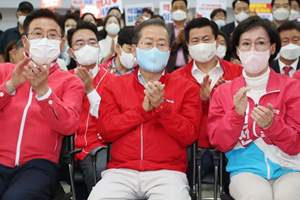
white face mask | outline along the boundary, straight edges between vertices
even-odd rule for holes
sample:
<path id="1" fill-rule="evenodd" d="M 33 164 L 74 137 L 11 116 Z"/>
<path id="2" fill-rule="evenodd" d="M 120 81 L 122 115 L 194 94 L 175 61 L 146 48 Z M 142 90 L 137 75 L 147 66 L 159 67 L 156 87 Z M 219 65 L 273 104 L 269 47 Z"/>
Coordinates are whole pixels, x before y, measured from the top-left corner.
<path id="1" fill-rule="evenodd" d="M 290 14 L 288 10 L 284 8 L 278 8 L 280 9 L 275 9 L 277 10 L 273 11 L 273 16 L 275 20 L 280 21 L 284 21 L 288 19 L 289 18 L 289 14 Z"/>
<path id="2" fill-rule="evenodd" d="M 212 42 L 214 43 L 200 43 L 196 45 L 190 46 L 189 44 L 189 52 L 192 58 L 197 61 L 200 62 L 204 63 L 210 61 L 216 54 L 216 41 Z"/>
<path id="3" fill-rule="evenodd" d="M 182 21 L 186 19 L 187 17 L 187 13 L 179 9 L 179 10 L 174 11 L 172 14 L 172 16 L 173 20 L 178 21 Z"/>
<path id="4" fill-rule="evenodd" d="M 56 58 L 57 59 L 61 51 L 60 52 L 60 47 L 61 41 L 59 40 L 49 40 L 48 38 L 45 38 L 41 39 L 35 39 L 29 40 L 27 39 L 30 44 L 29 55 L 30 56 L 32 57 L 33 61 L 37 62 L 37 63 L 45 65 L 46 64 L 49 62 L 53 62 Z"/>
<path id="5" fill-rule="evenodd" d="M 226 23 L 225 20 L 220 19 L 218 20 L 213 21 L 218 25 L 219 29 L 223 26 L 227 24 Z"/>
<path id="6" fill-rule="evenodd" d="M 249 17 L 249 14 L 248 14 L 244 12 L 240 12 L 240 13 L 235 15 L 235 17 L 236 21 L 241 22 Z"/>
<path id="7" fill-rule="evenodd" d="M 299 11 L 294 10 L 292 9 L 289 17 L 289 21 L 293 21 L 298 19 L 299 17 Z"/>
<path id="8" fill-rule="evenodd" d="M 120 26 L 118 24 L 112 23 L 110 25 L 109 23 L 106 27 L 106 30 L 109 34 L 113 35 L 117 35 L 118 34 L 120 30 Z"/>
<path id="9" fill-rule="evenodd" d="M 132 53 L 127 53 L 123 51 L 121 47 L 120 47 L 122 54 L 119 56 L 121 64 L 126 68 L 129 69 L 131 69 L 137 66 L 136 58 L 134 57 Z"/>
<path id="10" fill-rule="evenodd" d="M 281 47 L 280 52 L 280 56 L 288 60 L 292 60 L 297 59 L 300 55 L 300 46 L 292 43 L 289 44 L 285 46 Z"/>
<path id="11" fill-rule="evenodd" d="M 217 49 L 216 55 L 221 59 L 223 59 L 225 57 L 226 53 L 226 47 L 223 45 L 219 45 L 219 47 Z"/>
<path id="12" fill-rule="evenodd" d="M 22 27 L 26 18 L 26 16 L 19 16 L 18 21 L 18 22 Z"/>
<path id="13" fill-rule="evenodd" d="M 99 51 L 99 47 L 94 47 L 89 45 L 85 45 L 85 46 L 78 50 L 74 51 L 73 52 L 76 58 L 77 63 L 83 66 L 91 65 L 96 63 L 98 61 Z"/>
<path id="14" fill-rule="evenodd" d="M 145 21 L 149 20 L 151 18 L 143 16 L 142 16 Z"/>
<path id="15" fill-rule="evenodd" d="M 239 49 L 239 57 L 246 72 L 253 74 L 255 74 L 259 73 L 265 69 L 267 65 L 270 55 L 270 50 L 269 50 L 262 52 L 257 51 L 253 51 L 241 52 Z"/>

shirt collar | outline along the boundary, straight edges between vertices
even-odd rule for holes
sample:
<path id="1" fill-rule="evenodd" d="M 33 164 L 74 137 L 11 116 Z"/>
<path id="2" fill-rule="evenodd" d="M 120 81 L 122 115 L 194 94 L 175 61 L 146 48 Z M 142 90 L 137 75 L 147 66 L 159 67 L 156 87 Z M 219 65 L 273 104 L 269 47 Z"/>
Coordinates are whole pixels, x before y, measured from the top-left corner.
<path id="1" fill-rule="evenodd" d="M 140 83 L 144 86 L 146 85 L 146 82 L 144 78 L 141 73 L 140 68 L 138 70 L 138 79 Z M 160 80 L 161 76 L 165 75 L 165 70 L 164 70 L 160 77 L 157 79 L 157 81 Z"/>
<path id="2" fill-rule="evenodd" d="M 283 67 L 288 66 L 286 65 L 280 60 L 280 56 L 278 59 L 278 60 L 280 71 L 281 73 L 283 71 Z M 290 65 L 289 66 L 290 66 L 296 71 L 297 70 L 297 66 L 298 64 L 299 58 L 297 58 L 296 61 L 295 61 Z"/>
<path id="3" fill-rule="evenodd" d="M 109 42 L 113 41 L 111 40 L 114 39 L 116 43 L 116 40 L 117 42 L 118 36 L 114 37 L 116 38 L 112 38 L 111 37 L 107 35 L 105 39 L 106 40 Z"/>
<path id="4" fill-rule="evenodd" d="M 191 71 L 191 72 L 194 77 L 194 74 L 198 71 L 203 74 L 206 74 L 202 72 L 197 66 L 195 60 L 193 60 L 193 65 Z M 216 57 L 217 62 L 216 66 L 211 70 L 209 71 L 211 72 L 216 69 L 222 69 L 220 63 L 218 59 Z"/>
<path id="5" fill-rule="evenodd" d="M 238 23 L 235 19 L 234 22 L 235 27 L 239 26 L 238 25 Z"/>
<path id="6" fill-rule="evenodd" d="M 112 69 L 116 69 L 116 74 L 114 74 L 118 76 L 122 75 L 115 64 L 115 59 L 117 58 L 113 58 L 112 61 Z M 124 74 L 128 74 L 131 73 L 136 69 L 134 68 L 130 69 Z"/>

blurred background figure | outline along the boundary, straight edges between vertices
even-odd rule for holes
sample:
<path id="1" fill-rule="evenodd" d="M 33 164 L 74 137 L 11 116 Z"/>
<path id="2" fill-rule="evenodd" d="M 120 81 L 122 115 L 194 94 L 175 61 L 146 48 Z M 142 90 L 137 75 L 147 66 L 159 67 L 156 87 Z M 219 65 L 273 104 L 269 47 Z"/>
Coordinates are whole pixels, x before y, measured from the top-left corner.
<path id="1" fill-rule="evenodd" d="M 33 6 L 30 2 L 24 1 L 20 3 L 17 9 L 16 16 L 18 23 L 18 24 L 16 27 L 8 29 L 1 35 L 0 40 L 0 62 L 4 62 L 4 50 L 7 45 L 10 41 L 15 40 L 17 41 L 21 39 L 21 35 L 24 33 L 23 24 L 27 15 L 33 11 Z"/>
<path id="2" fill-rule="evenodd" d="M 97 27 L 97 21 L 95 17 L 92 13 L 86 13 L 82 15 L 81 19 L 84 21 L 92 23 Z"/>
<path id="3" fill-rule="evenodd" d="M 118 17 L 120 21 L 121 27 L 122 30 L 125 26 L 125 23 L 121 12 L 119 8 L 117 7 L 113 7 L 111 8 L 110 8 L 107 15 L 114 15 Z M 105 39 L 106 35 L 107 37 L 107 33 L 103 28 L 103 26 L 102 28 L 99 32 L 99 40 Z M 105 19 L 106 18 L 102 18 L 104 24 Z"/>
<path id="4" fill-rule="evenodd" d="M 184 30 L 188 22 L 187 21 L 188 12 L 187 5 L 188 2 L 185 0 L 173 0 L 172 5 L 171 12 L 173 20 L 173 23 L 169 23 L 168 26 L 171 32 L 171 39 L 172 37 L 171 46 L 171 51 L 169 60 L 167 66 L 168 72 L 170 73 L 175 70 L 184 66 L 188 63 L 188 49 L 186 43 L 184 32 Z"/>
<path id="5" fill-rule="evenodd" d="M 0 11 L 0 24 L 2 21 L 2 13 Z M 2 35 L 3 31 L 1 29 L 0 32 L 0 37 Z"/>
<path id="6" fill-rule="evenodd" d="M 70 57 L 68 49 L 69 49 L 68 38 L 68 31 L 73 28 L 76 28 L 77 22 L 80 19 L 78 14 L 76 13 L 67 13 L 63 18 L 65 31 L 65 35 L 66 41 L 63 49 L 59 56 L 59 58 L 63 60 L 64 61 L 66 66 L 68 66 L 70 65 L 71 57 Z"/>
<path id="7" fill-rule="evenodd" d="M 114 55 L 115 55 L 115 46 L 117 43 L 118 38 L 118 34 L 121 28 L 120 25 L 120 21 L 118 17 L 114 15 L 107 15 L 104 22 L 104 29 L 107 33 L 107 36 L 103 39 L 99 41 L 100 49 L 99 60 L 101 63 L 105 63 L 108 59 Z"/>
<path id="8" fill-rule="evenodd" d="M 155 14 L 150 18 L 156 18 L 160 19 L 164 21 L 164 19 L 161 15 Z"/>
<path id="9" fill-rule="evenodd" d="M 142 16 L 145 21 L 150 19 L 154 14 L 155 13 L 148 8 L 143 8 L 142 11 Z"/>
<path id="10" fill-rule="evenodd" d="M 214 10 L 213 11 L 210 16 L 211 20 L 212 20 L 218 25 L 219 29 L 223 26 L 227 24 L 227 20 L 226 19 L 227 13 L 224 9 L 220 8 Z"/>
<path id="11" fill-rule="evenodd" d="M 11 61 L 11 57 L 10 55 L 12 50 L 16 48 L 16 45 L 17 41 L 15 40 L 12 41 L 7 44 L 9 45 L 6 45 L 4 52 L 4 60 L 5 62 L 9 62 L 13 63 Z"/>
<path id="12" fill-rule="evenodd" d="M 277 30 L 279 34 L 281 41 L 281 48 L 279 54 L 279 58 L 273 61 L 270 65 L 274 70 L 275 72 L 287 75 L 291 77 L 293 76 L 294 72 L 300 69 L 299 57 L 300 55 L 300 25 L 295 23 L 291 21 L 288 21 L 279 26 Z"/>
<path id="13" fill-rule="evenodd" d="M 16 42 L 14 49 L 13 47 L 9 52 L 9 61 L 6 62 L 10 62 L 15 64 L 21 61 L 24 57 L 24 47 L 22 41 L 23 40 L 18 40 L 20 41 L 12 41 L 12 42 Z"/>
<path id="14" fill-rule="evenodd" d="M 289 0 L 272 0 L 271 4 L 272 8 L 272 12 L 274 21 L 274 23 L 277 28 L 285 22 L 288 21 L 290 15 L 291 5 L 291 1 Z"/>
<path id="15" fill-rule="evenodd" d="M 299 17 L 299 10 L 300 4 L 299 0 L 291 0 L 291 9 L 289 19 L 289 21 L 293 21 L 297 23 L 299 22 L 297 21 Z"/>
<path id="16" fill-rule="evenodd" d="M 220 28 L 220 30 L 224 32 L 226 34 L 227 42 L 227 47 L 230 47 L 231 41 L 231 36 L 236 26 L 241 22 L 249 17 L 250 12 L 249 8 L 250 2 L 249 0 L 234 0 L 232 3 L 233 12 L 232 13 L 235 19 L 235 21 L 231 22 Z M 231 48 L 228 48 L 226 53 L 225 60 L 229 61 L 233 61 L 232 56 Z"/>
<path id="17" fill-rule="evenodd" d="M 225 57 L 227 49 L 226 41 L 226 37 L 225 33 L 219 30 L 218 35 L 219 45 L 217 49 L 217 52 L 216 53 L 219 58 L 222 59 Z"/>

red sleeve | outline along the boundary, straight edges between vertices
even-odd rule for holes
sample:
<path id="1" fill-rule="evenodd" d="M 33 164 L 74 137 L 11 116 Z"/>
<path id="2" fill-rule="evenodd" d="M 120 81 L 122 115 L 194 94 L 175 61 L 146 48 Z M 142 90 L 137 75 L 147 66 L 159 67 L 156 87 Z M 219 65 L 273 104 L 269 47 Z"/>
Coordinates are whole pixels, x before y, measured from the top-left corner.
<path id="1" fill-rule="evenodd" d="M 219 150 L 223 152 L 226 152 L 232 149 L 237 144 L 239 136 L 240 136 L 243 125 L 244 120 L 244 116 L 238 115 L 233 105 L 231 110 L 229 112 L 225 112 L 224 105 L 222 104 L 222 100 L 219 95 L 220 90 L 216 90 L 212 99 L 211 99 L 208 118 L 208 129 L 207 127 L 209 139 L 211 144 Z"/>
<path id="2" fill-rule="evenodd" d="M 84 85 L 80 79 L 76 78 L 76 80 L 70 79 L 68 86 L 64 91 L 62 98 L 58 98 L 53 90 L 51 94 L 47 99 L 41 101 L 37 101 L 41 108 L 43 114 L 48 124 L 51 129 L 60 133 L 64 135 L 69 135 L 73 134 L 78 128 L 81 108 L 83 95 L 85 94 L 84 89 Z"/>
<path id="3" fill-rule="evenodd" d="M 98 131 L 103 139 L 107 142 L 113 142 L 123 135 L 127 134 L 131 130 L 137 126 L 151 118 L 152 114 L 145 111 L 142 106 L 142 103 L 134 109 L 128 110 L 122 113 L 120 108 L 116 100 L 117 97 L 114 95 L 113 90 L 114 90 L 112 86 L 114 82 L 108 82 L 105 86 L 101 94 L 101 100 L 99 112 L 99 120 L 97 126 Z"/>
<path id="4" fill-rule="evenodd" d="M 296 80 L 300 81 L 300 70 L 298 70 L 293 74 L 293 78 L 298 79 Z"/>
<path id="5" fill-rule="evenodd" d="M 165 131 L 170 135 L 180 144 L 184 147 L 190 146 L 198 137 L 198 132 L 200 124 L 200 120 L 202 115 L 202 111 L 198 89 L 196 86 L 193 86 L 183 94 L 184 96 L 183 102 L 182 102 L 180 111 L 178 113 L 174 111 L 168 102 L 166 101 L 159 106 L 154 111 L 158 116 L 158 120 L 162 125 Z"/>

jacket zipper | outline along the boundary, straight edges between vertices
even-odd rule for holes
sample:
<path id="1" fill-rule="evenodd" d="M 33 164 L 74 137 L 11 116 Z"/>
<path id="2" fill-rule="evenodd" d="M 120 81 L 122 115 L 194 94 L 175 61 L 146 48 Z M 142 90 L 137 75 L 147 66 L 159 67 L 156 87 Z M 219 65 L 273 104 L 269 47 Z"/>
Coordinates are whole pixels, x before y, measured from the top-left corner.
<path id="1" fill-rule="evenodd" d="M 267 160 L 267 156 L 265 154 L 265 161 L 267 168 L 267 177 L 269 181 L 270 179 L 270 166 Z M 259 102 L 262 97 L 268 94 L 279 92 L 281 91 L 279 90 L 274 90 L 276 91 L 271 91 L 264 94 L 260 97 L 256 105 L 256 108 L 259 104 Z M 256 123 L 254 120 L 253 127 L 253 134 L 258 137 L 256 133 L 255 128 Z M 253 102 L 255 103 L 252 98 L 248 96 L 251 100 L 252 99 Z"/>
<path id="2" fill-rule="evenodd" d="M 19 134 L 17 145 L 16 154 L 15 162 L 15 166 L 19 166 L 20 152 L 21 144 L 24 130 L 25 122 L 28 110 L 30 105 L 32 101 L 32 86 L 30 89 L 29 98 L 26 106 L 25 106 L 22 118 L 21 123 Z"/>

